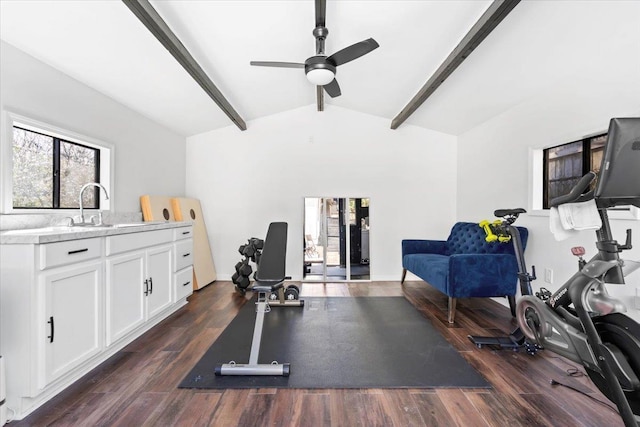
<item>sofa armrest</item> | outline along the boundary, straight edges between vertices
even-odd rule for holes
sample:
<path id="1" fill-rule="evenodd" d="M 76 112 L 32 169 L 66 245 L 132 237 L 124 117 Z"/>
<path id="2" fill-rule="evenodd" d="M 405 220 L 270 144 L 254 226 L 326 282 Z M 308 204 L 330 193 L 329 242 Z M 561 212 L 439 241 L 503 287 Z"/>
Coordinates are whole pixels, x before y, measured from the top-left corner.
<path id="1" fill-rule="evenodd" d="M 408 254 L 425 253 L 445 255 L 445 250 L 446 242 L 438 240 L 415 240 L 407 239 L 402 241 L 402 255 L 403 257 Z"/>
<path id="2" fill-rule="evenodd" d="M 510 254 L 456 254 L 450 256 L 449 265 L 449 277 L 447 295 L 454 297 L 493 297 L 515 295 L 517 288 L 517 275 L 518 269 L 516 257 Z"/>

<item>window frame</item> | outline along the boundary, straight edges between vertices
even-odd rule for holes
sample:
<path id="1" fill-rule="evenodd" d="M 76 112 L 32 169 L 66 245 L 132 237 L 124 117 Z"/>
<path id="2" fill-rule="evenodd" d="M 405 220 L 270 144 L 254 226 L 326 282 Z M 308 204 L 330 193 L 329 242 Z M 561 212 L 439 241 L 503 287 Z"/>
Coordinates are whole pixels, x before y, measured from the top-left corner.
<path id="1" fill-rule="evenodd" d="M 607 134 L 607 130 L 601 130 L 586 135 L 569 142 L 552 143 L 538 148 L 532 147 L 529 148 L 529 183 L 528 214 L 535 216 L 549 216 L 551 209 L 543 207 L 546 175 L 546 168 L 544 162 L 544 152 L 549 149 L 573 142 L 588 140 Z M 640 220 L 640 208 L 633 206 L 626 206 L 608 209 L 608 215 L 611 220 Z"/>
<path id="2" fill-rule="evenodd" d="M 553 149 L 562 147 L 577 143 L 581 143 L 581 158 L 582 172 L 578 179 L 585 175 L 589 172 L 594 170 L 595 165 L 591 165 L 592 154 L 596 151 L 592 149 L 592 142 L 597 139 L 607 135 L 606 131 L 605 133 L 597 134 L 573 141 L 549 147 L 543 149 L 543 168 L 542 177 L 543 181 L 542 194 L 542 203 L 543 209 L 547 209 L 551 208 L 546 204 L 551 201 L 548 200 L 549 184 L 550 184 L 549 175 L 549 165 L 550 161 L 549 156 L 549 151 Z"/>
<path id="3" fill-rule="evenodd" d="M 106 189 L 111 197 L 114 186 L 114 169 L 115 147 L 111 144 L 89 136 L 38 120 L 5 110 L 2 118 L 4 131 L 0 137 L 0 214 L 29 214 L 33 213 L 46 214 L 68 214 L 77 212 L 78 208 L 13 208 L 13 132 L 14 126 L 49 136 L 93 149 L 97 149 L 99 153 L 100 169 L 100 182 Z M 100 196 L 99 211 L 114 211 L 114 205 L 113 198 L 105 199 Z M 99 210 L 94 208 L 86 208 L 90 210 Z"/>

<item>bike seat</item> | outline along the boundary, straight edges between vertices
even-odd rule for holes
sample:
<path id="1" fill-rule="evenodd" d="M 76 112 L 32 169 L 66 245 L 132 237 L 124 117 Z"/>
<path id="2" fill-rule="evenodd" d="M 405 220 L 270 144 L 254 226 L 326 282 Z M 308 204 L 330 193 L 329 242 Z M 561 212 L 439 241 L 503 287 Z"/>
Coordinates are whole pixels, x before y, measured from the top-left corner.
<path id="1" fill-rule="evenodd" d="M 517 208 L 515 209 L 499 209 L 493 212 L 496 217 L 516 216 L 522 213 L 526 213 L 526 210 L 522 208 Z"/>

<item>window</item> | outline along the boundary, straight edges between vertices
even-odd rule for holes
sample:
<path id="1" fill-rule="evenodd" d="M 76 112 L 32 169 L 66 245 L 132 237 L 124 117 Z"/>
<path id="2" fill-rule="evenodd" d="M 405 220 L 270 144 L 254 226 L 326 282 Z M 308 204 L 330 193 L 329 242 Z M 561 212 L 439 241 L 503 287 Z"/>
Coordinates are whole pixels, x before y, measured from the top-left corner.
<path id="1" fill-rule="evenodd" d="M 569 193 L 578 181 L 589 171 L 599 172 L 607 137 L 606 133 L 543 150 L 543 208 L 548 209 L 551 200 L 555 198 Z"/>
<path id="2" fill-rule="evenodd" d="M 100 141 L 7 112 L 3 119 L 9 129 L 2 134 L 1 180 L 2 200 L 2 213 L 54 212 L 79 208 L 78 196 L 83 185 L 90 182 L 99 182 L 109 191 L 112 185 L 113 146 Z M 99 188 L 87 188 L 83 195 L 83 207 L 90 209 L 109 210 L 113 208 L 111 200 L 106 200 L 99 194 Z"/>
<path id="3" fill-rule="evenodd" d="M 43 208 L 54 209 L 79 208 L 78 195 L 83 184 L 100 181 L 100 150 L 20 127 L 14 125 L 13 130 L 13 209 L 39 209 Z M 89 208 L 100 209 L 100 199 L 96 188 L 92 191 L 85 191 L 83 198 L 83 206 Z"/>

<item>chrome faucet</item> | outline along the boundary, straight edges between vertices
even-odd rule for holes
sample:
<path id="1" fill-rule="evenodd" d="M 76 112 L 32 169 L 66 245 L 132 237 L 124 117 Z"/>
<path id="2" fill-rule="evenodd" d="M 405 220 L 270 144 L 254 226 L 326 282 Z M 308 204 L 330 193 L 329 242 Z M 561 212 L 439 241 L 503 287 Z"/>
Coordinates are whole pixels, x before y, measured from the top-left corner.
<path id="1" fill-rule="evenodd" d="M 91 182 L 93 183 L 88 183 L 83 186 L 80 191 L 79 198 L 79 205 L 80 213 L 79 218 L 80 222 L 75 225 L 86 225 L 84 217 L 83 206 L 83 194 L 86 189 L 91 186 L 101 188 L 104 192 L 105 196 L 105 200 L 109 200 L 109 196 L 105 188 L 102 184 Z M 102 213 L 103 212 L 99 211 L 99 217 L 97 225 L 102 225 Z"/>

